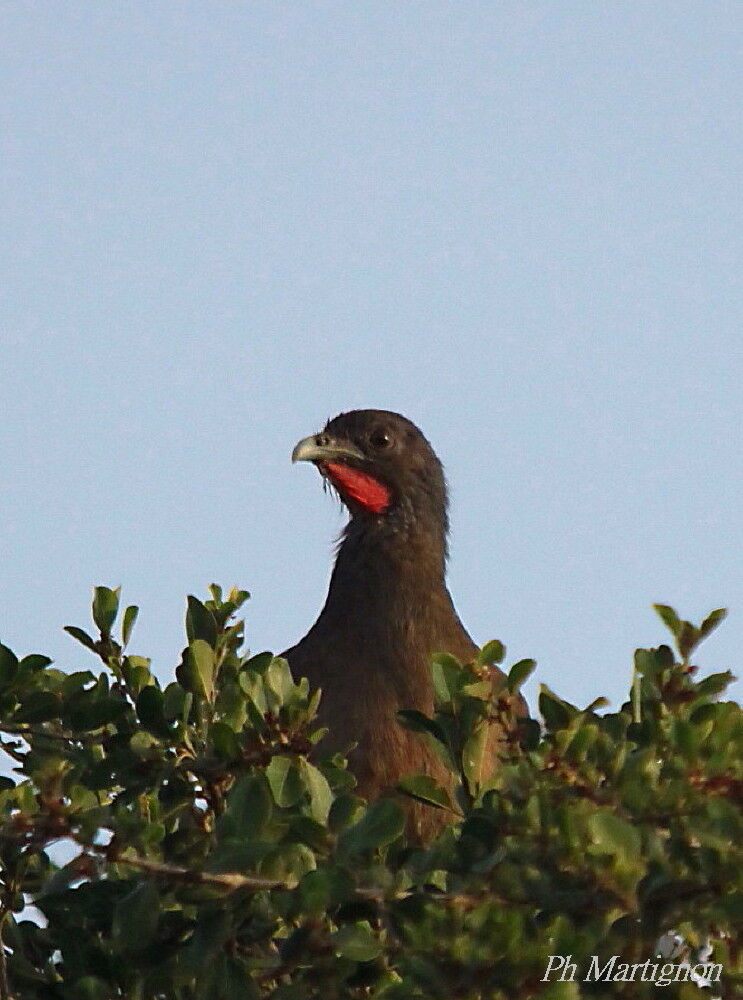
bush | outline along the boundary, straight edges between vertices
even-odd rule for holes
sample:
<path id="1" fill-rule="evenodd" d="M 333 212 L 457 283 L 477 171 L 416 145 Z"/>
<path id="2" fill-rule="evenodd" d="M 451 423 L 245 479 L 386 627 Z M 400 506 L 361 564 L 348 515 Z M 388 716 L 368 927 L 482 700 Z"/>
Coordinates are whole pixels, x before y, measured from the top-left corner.
<path id="1" fill-rule="evenodd" d="M 119 592 L 98 586 L 92 603 L 97 639 L 72 626 L 67 630 L 104 664 L 104 671 L 60 672 L 41 654 L 19 658 L 0 645 L 0 732 L 18 778 L 0 778 L 0 927 L 4 941 L 0 996 L 37 1000 L 106 1000 L 110 998 L 200 1000 L 379 998 L 636 998 L 654 995 L 658 948 L 676 947 L 671 969 L 684 969 L 665 995 L 698 998 L 698 988 L 681 962 L 707 959 L 723 967 L 712 995 L 731 998 L 743 981 L 740 929 L 743 924 L 742 716 L 738 704 L 718 700 L 732 676 L 725 672 L 697 680 L 689 657 L 725 613 L 714 611 L 698 629 L 658 606 L 677 646 L 637 651 L 630 700 L 617 712 L 601 714 L 602 698 L 580 710 L 543 687 L 538 702 L 543 723 L 516 721 L 491 683 L 489 664 L 503 659 L 501 643 L 488 643 L 475 663 L 462 665 L 446 655 L 435 657 L 436 715 L 401 711 L 399 720 L 433 744 L 456 776 L 456 797 L 421 776 L 404 781 L 404 792 L 449 812 L 453 823 L 433 844 L 405 844 L 403 809 L 391 798 L 367 804 L 357 797 L 343 756 L 324 759 L 316 713 L 319 697 L 278 658 L 242 653 L 243 624 L 234 618 L 248 594 L 211 587 L 211 600 L 188 599 L 186 646 L 172 682 L 162 689 L 145 658 L 126 652 L 138 609 L 126 607 L 116 639 Z M 482 757 L 489 726 L 495 722 L 506 731 L 496 778 L 483 779 Z M 511 667 L 506 686 L 515 692 L 534 668 L 532 660 Z M 591 981 L 592 957 L 615 978 Z M 44 920 L 27 918 L 31 901 Z"/>

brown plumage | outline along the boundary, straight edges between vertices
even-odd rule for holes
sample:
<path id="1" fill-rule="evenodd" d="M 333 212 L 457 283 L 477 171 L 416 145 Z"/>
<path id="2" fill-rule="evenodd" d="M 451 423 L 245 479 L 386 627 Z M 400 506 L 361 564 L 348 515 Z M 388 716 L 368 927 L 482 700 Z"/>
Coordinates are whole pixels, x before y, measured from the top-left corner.
<path id="1" fill-rule="evenodd" d="M 431 653 L 444 650 L 467 662 L 477 649 L 458 617 L 445 582 L 448 525 L 446 484 L 442 466 L 427 440 L 414 424 L 399 414 L 380 410 L 360 410 L 338 415 L 320 433 L 299 442 L 291 458 L 313 462 L 338 492 L 351 515 L 340 542 L 324 608 L 305 638 L 284 653 L 296 677 L 306 676 L 313 687 L 322 687 L 321 720 L 331 729 L 321 748 L 331 751 L 358 743 L 348 760 L 358 782 L 358 792 L 369 799 L 392 790 L 402 776 L 423 771 L 448 784 L 450 776 L 422 738 L 402 728 L 394 716 L 401 707 L 433 713 L 433 689 L 430 667 Z M 424 837 L 446 822 L 446 815 L 427 806 L 411 806 L 411 828 Z"/>

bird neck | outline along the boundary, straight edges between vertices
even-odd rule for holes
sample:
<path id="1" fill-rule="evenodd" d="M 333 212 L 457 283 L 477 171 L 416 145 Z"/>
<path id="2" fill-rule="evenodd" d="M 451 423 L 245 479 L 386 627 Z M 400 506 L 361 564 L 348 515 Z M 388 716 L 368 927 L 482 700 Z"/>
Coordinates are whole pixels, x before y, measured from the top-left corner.
<path id="1" fill-rule="evenodd" d="M 408 604 L 419 606 L 421 599 L 443 597 L 450 601 L 445 582 L 446 544 L 444 532 L 418 531 L 377 520 L 369 522 L 353 518 L 348 524 L 339 547 L 330 583 L 327 604 L 331 605 L 337 600 L 347 603 L 350 592 L 377 608 L 392 604 L 398 613 L 403 613 Z"/>

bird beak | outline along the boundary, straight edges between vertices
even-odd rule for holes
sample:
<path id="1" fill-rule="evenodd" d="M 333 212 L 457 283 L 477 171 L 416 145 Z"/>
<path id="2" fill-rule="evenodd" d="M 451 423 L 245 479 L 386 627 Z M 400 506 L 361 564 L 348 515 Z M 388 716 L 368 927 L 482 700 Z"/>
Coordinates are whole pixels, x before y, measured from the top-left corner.
<path id="1" fill-rule="evenodd" d="M 365 456 L 359 449 L 347 442 L 337 442 L 330 439 L 325 435 L 319 434 L 307 437 L 299 441 L 294 448 L 291 456 L 292 462 L 304 461 L 315 462 L 323 462 L 344 461 L 349 459 L 364 460 Z"/>

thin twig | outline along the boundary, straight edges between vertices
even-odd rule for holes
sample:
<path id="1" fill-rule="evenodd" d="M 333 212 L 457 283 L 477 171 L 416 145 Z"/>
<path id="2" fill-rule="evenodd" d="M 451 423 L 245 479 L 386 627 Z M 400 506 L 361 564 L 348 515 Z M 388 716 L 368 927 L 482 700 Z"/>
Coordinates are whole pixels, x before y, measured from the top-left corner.
<path id="1" fill-rule="evenodd" d="M 40 726 L 35 726 L 27 724 L 15 725 L 0 722 L 0 731 L 10 735 L 17 735 L 28 741 L 28 737 L 46 738 L 59 741 L 96 745 L 100 744 L 100 737 L 78 733 L 55 732 Z"/>
<path id="2" fill-rule="evenodd" d="M 92 849 L 100 852 L 105 859 L 111 863 L 126 865 L 159 876 L 187 883 L 206 885 L 224 889 L 231 892 L 241 889 L 249 889 L 253 891 L 263 891 L 281 888 L 291 888 L 292 884 L 284 880 L 270 879 L 258 876 L 244 875 L 236 872 L 212 873 L 189 869 L 167 863 L 154 861 L 140 856 L 111 855 L 110 851 L 104 847 L 99 848 L 94 845 Z"/>

